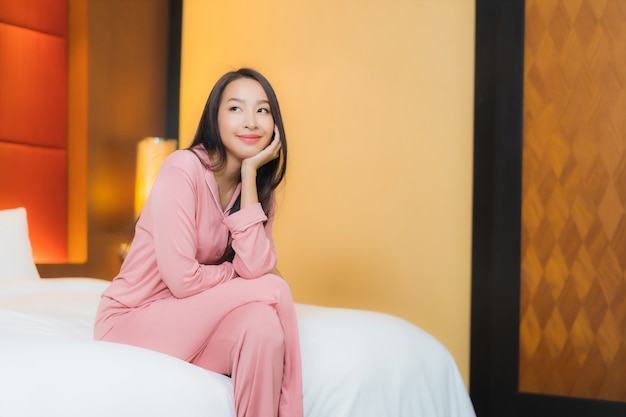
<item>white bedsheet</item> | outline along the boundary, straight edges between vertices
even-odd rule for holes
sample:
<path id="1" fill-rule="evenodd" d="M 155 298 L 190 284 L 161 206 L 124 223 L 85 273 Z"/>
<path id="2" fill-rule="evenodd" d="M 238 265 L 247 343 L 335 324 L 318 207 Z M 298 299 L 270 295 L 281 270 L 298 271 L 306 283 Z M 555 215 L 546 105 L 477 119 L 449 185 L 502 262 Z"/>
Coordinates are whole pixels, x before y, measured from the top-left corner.
<path id="1" fill-rule="evenodd" d="M 107 281 L 84 278 L 58 278 L 36 280 L 0 281 L 0 417 L 33 417 L 136 416 L 235 417 L 230 379 L 168 356 L 135 347 L 92 340 L 93 321 L 100 293 L 109 285 Z M 452 357 L 436 339 L 404 320 L 383 313 L 297 304 L 302 354 L 305 417 L 475 417 L 469 397 Z"/>

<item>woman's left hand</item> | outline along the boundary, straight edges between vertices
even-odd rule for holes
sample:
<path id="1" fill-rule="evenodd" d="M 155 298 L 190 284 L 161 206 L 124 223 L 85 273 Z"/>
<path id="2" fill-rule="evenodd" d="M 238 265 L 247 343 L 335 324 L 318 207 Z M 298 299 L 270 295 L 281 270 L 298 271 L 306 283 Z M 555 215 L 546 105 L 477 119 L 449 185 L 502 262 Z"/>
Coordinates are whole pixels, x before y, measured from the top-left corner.
<path id="1" fill-rule="evenodd" d="M 270 144 L 257 154 L 251 157 L 247 158 L 242 161 L 242 171 L 245 169 L 250 169 L 257 170 L 264 165 L 269 162 L 279 157 L 280 154 L 281 144 L 279 132 L 276 125 L 274 128 L 274 136 Z"/>

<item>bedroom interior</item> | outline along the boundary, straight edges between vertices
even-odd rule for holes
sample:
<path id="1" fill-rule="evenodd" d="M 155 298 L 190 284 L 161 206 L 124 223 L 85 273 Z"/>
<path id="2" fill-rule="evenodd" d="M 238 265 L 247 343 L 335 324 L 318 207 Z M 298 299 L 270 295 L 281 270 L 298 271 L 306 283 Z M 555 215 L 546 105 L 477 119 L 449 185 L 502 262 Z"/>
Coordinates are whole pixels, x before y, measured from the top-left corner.
<path id="1" fill-rule="evenodd" d="M 413 373 L 433 377 L 446 375 L 469 386 L 478 415 L 623 416 L 624 338 L 615 331 L 624 318 L 623 269 L 614 281 L 563 286 L 565 306 L 529 298 L 532 287 L 519 287 L 522 154 L 524 23 L 533 22 L 533 30 L 547 29 L 537 22 L 551 15 L 557 41 L 577 36 L 592 43 L 596 63 L 624 56 L 626 9 L 623 2 L 542 0 L 421 1 L 390 6 L 366 1 L 359 10 L 346 0 L 297 5 L 285 0 L 251 6 L 179 0 L 124 1 L 106 0 L 28 0 L 0 3 L 0 118 L 0 275 L 0 368 L 12 371 L 0 381 L 4 391 L 17 386 L 13 370 L 25 387 L 13 400 L 26 403 L 38 379 L 43 401 L 94 402 L 93 392 L 109 390 L 108 379 L 77 385 L 99 372 L 120 370 L 106 361 L 94 361 L 92 355 L 110 355 L 136 371 L 169 366 L 174 382 L 190 370 L 130 351 L 94 351 L 88 346 L 90 309 L 103 285 L 80 277 L 112 278 L 119 267 L 119 248 L 130 236 L 134 219 L 135 166 L 138 140 L 150 136 L 191 138 L 206 90 L 217 74 L 251 60 L 275 79 L 288 124 L 292 158 L 276 235 L 282 265 L 300 303 L 306 340 L 319 351 L 338 355 L 347 353 L 322 344 L 323 325 L 341 337 L 350 323 L 355 341 L 382 342 L 367 338 L 362 316 L 348 317 L 351 311 L 308 308 L 312 304 L 370 310 L 365 317 L 399 333 L 385 333 L 390 340 L 405 338 L 406 323 L 391 319 L 400 316 L 437 338 L 426 342 L 411 329 L 409 339 L 434 348 L 420 353 L 443 356 L 443 367 L 411 364 Z M 602 200 L 600 214 L 615 240 L 596 240 L 589 248 L 623 248 L 617 191 Z M 23 70 L 32 47 L 57 63 L 67 35 L 67 73 Z M 35 355 L 52 359 L 38 366 L 61 366 L 44 375 L 63 374 L 66 356 L 87 361 L 61 382 L 22 368 Z M 39 338 L 43 333 L 56 337 L 79 336 L 80 344 L 46 343 L 47 350 L 24 346 L 22 336 Z M 578 383 L 549 380 L 569 366 L 585 366 L 593 371 Z M 26 105 L 43 109 L 35 124 L 5 123 Z M 465 387 L 456 386 L 430 395 L 450 405 L 463 403 Z M 623 151 L 602 156 L 607 163 L 594 180 L 612 177 L 606 172 L 620 172 Z M 626 66 L 618 65 L 605 78 L 612 94 L 594 96 L 615 98 Z M 35 204 L 27 226 L 22 211 L 3 210 L 16 206 L 15 192 Z M 187 374 L 183 379 L 223 390 L 220 379 L 201 382 L 202 376 Z M 619 262 L 609 255 L 595 259 L 606 270 L 619 271 Z M 157 375 L 142 372 L 147 391 L 140 393 L 149 401 Z M 521 358 L 530 370 L 523 374 L 518 353 L 536 346 L 540 354 Z M 240 20 L 249 21 L 254 40 L 237 35 Z M 539 336 L 533 317 L 519 315 L 534 309 L 547 330 Z M 560 349 L 567 361 L 549 364 L 541 361 Z M 31 242 L 6 236 L 24 236 L 28 226 L 37 267 L 28 256 Z M 54 238 L 46 240 L 37 236 L 48 222 Z M 623 132 L 622 116 L 614 118 L 613 132 Z M 626 101 L 619 99 L 606 113 L 619 112 Z M 545 282 L 539 285 L 544 294 L 560 292 Z M 310 405 L 321 415 L 336 415 L 317 404 Z M 583 398 L 553 390 L 582 390 Z M 189 404 L 205 409 L 190 390 Z M 16 276 L 28 277 L 22 283 L 2 282 Z M 39 255 L 50 241 L 53 255 Z M 474 86 L 474 34 L 476 38 L 476 82 Z M 615 51 L 599 48 L 608 38 Z M 524 316 L 523 335 L 515 324 Z M 527 22 L 525 4 L 534 7 Z M 559 166 L 562 155 L 548 155 Z M 472 163 L 476 193 L 472 201 Z M 394 316 L 369 316 L 377 310 Z M 66 111 L 68 124 L 57 123 Z M 40 95 L 33 103 L 25 93 Z M 396 365 L 407 368 L 403 355 Z M 472 413 L 462 404 L 459 414 Z M 280 22 L 268 30 L 265 22 Z M 58 105 L 66 94 L 68 106 Z M 69 183 L 63 186 L 66 165 Z M 563 327 L 575 323 L 568 335 Z M 55 46 L 43 46 L 49 37 Z M 320 391 L 324 384 L 308 385 Z M 19 93 L 11 100 L 6 92 Z"/>
<path id="2" fill-rule="evenodd" d="M 83 48 L 74 63 L 84 77 L 75 93 L 83 100 L 84 118 L 67 127 L 82 130 L 84 175 L 71 175 L 70 182 L 84 180 L 83 187 L 85 259 L 37 264 L 41 277 L 87 276 L 111 279 L 119 267 L 118 249 L 131 233 L 134 217 L 135 158 L 137 141 L 146 136 L 191 138 L 199 111 L 198 107 L 215 75 L 249 60 L 276 80 L 291 139 L 290 179 L 282 194 L 282 211 L 276 225 L 276 239 L 282 266 L 297 299 L 305 303 L 383 311 L 406 319 L 437 337 L 452 354 L 466 385 L 469 378 L 469 315 L 471 207 L 473 46 L 474 7 L 465 1 L 404 4 L 384 21 L 379 20 L 383 5 L 369 4 L 353 18 L 347 1 L 295 7 L 286 1 L 277 1 L 269 8 L 190 2 L 172 18 L 174 1 L 117 1 L 91 0 L 81 9 L 84 2 L 69 0 L 69 24 L 83 36 L 73 43 Z M 285 25 L 261 33 L 250 45 L 219 33 L 244 18 L 258 25 L 273 19 L 277 12 Z M 181 21 L 179 49 L 171 48 L 172 36 L 164 28 Z M 328 30 L 315 30 L 302 23 L 312 19 L 320 20 Z M 180 117 L 177 91 L 170 79 L 180 70 Z M 393 204 L 380 199 L 381 191 L 396 198 Z M 180 53 L 180 66 L 171 69 L 172 56 Z M 417 48 L 423 52 L 423 57 L 399 52 Z M 408 184 L 421 191 L 416 195 L 406 192 Z M 386 182 L 386 174 L 403 180 Z M 449 114 L 456 114 L 457 123 L 449 123 Z M 390 137 L 380 147 L 377 137 Z M 323 96 L 315 86 L 326 86 Z M 380 173 L 381 160 L 388 164 Z"/>
<path id="3" fill-rule="evenodd" d="M 297 34 L 311 49 L 299 60 L 292 50 L 253 57 L 263 66 L 292 58 L 292 69 L 284 62 L 275 70 L 292 134 L 292 150 L 293 159 L 276 237 L 285 274 L 294 276 L 292 283 L 296 297 L 308 302 L 378 309 L 403 316 L 438 335 L 453 353 L 467 381 L 469 348 L 469 267 L 470 247 L 472 62 L 473 8 L 463 2 L 446 3 L 427 2 L 396 13 L 387 25 L 365 38 L 362 33 L 365 20 L 377 21 L 377 10 L 364 10 L 362 19 L 345 20 L 347 4 L 326 5 L 337 9 L 337 17 L 316 15 L 327 20 L 330 28 L 343 19 L 343 32 L 325 35 L 317 47 L 311 38 L 315 33 L 291 26 L 283 28 Z M 167 79 L 167 28 L 169 5 L 167 1 L 112 2 L 92 0 L 82 16 L 89 22 L 85 47 L 88 67 L 86 136 L 88 152 L 86 204 L 88 208 L 87 261 L 81 264 L 39 264 L 40 274 L 49 277 L 74 275 L 112 278 L 119 268 L 118 247 L 129 237 L 133 222 L 134 157 L 136 141 L 146 136 L 179 137 L 166 132 L 167 101 L 163 87 Z M 356 74 L 354 68 L 365 59 L 372 61 L 372 71 L 387 73 L 405 67 L 396 84 L 418 83 L 419 95 L 405 98 L 382 73 L 375 94 L 406 105 L 401 114 L 386 110 L 395 127 L 393 137 L 403 137 L 401 123 L 421 113 L 429 116 L 410 128 L 415 139 L 402 141 L 403 154 L 418 159 L 392 164 L 393 174 L 424 190 L 424 198 L 405 193 L 404 182 L 386 183 L 362 168 L 341 166 L 340 159 L 353 160 L 346 152 L 353 147 L 374 166 L 381 158 L 392 161 L 398 158 L 392 147 L 377 151 L 374 145 L 358 146 L 361 141 L 347 131 L 365 128 L 340 122 L 343 118 L 331 117 L 329 127 L 342 137 L 354 137 L 355 144 L 344 149 L 345 138 L 321 136 L 320 147 L 303 148 L 312 133 L 320 133 L 302 124 L 311 117 L 294 112 L 300 106 L 290 94 L 311 97 L 313 92 L 297 90 L 292 86 L 315 85 L 297 80 L 298 73 L 324 78 L 344 71 L 355 75 L 354 81 L 337 78 L 331 89 L 343 92 L 345 99 L 353 101 L 362 85 L 372 85 L 373 73 Z M 196 90 L 195 101 L 204 94 L 212 73 L 222 70 L 224 65 L 238 65 L 235 55 L 246 56 L 245 45 L 222 45 L 225 63 L 206 70 L 207 62 L 183 62 L 188 87 L 181 94 L 181 121 L 181 137 L 191 137 L 198 111 L 184 97 Z M 434 62 L 391 55 L 384 40 L 399 42 L 402 49 L 413 48 L 412 43 L 388 32 L 391 27 L 413 16 L 424 23 L 419 29 L 404 28 L 420 40 L 424 54 L 433 56 Z M 324 54 L 331 35 L 342 36 L 346 47 L 360 48 L 354 62 L 331 56 L 326 68 L 310 66 Z M 359 213 L 329 212 L 331 205 L 323 204 L 326 194 L 318 182 L 351 188 L 350 194 L 341 188 L 328 191 L 337 198 L 337 207 L 350 207 L 350 198 L 372 207 Z M 202 34 L 202 21 L 195 23 L 192 16 L 212 16 L 200 3 L 188 3 L 201 10 L 185 10 L 185 35 L 201 42 L 213 34 Z M 397 204 L 406 206 L 406 216 L 398 216 L 387 204 L 370 197 L 378 194 L 374 189 L 387 190 L 397 196 Z M 310 11 L 276 4 L 277 10 L 294 14 L 283 18 L 294 25 Z M 440 49 L 427 40 L 430 33 L 449 43 L 449 54 L 442 56 Z M 458 31 L 450 35 L 431 22 L 445 18 Z M 389 68 L 363 49 L 366 40 L 371 48 L 390 60 Z M 445 123 L 447 113 L 465 115 L 455 124 Z M 320 195 L 318 199 L 295 194 L 302 187 Z M 405 234 L 389 233 L 407 223 L 410 227 Z M 379 108 L 364 107 L 359 112 L 381 112 Z M 321 170 L 320 161 L 325 153 L 329 159 Z M 364 268 L 360 259 L 370 259 L 373 263 Z M 465 72 L 451 71 L 460 64 L 466 67 Z M 324 152 L 323 147 L 336 146 L 336 152 Z M 416 97 L 429 104 L 415 107 Z M 235 10 L 222 10 L 221 15 L 232 16 Z M 359 137 L 373 137 L 367 132 L 358 132 Z M 441 178 L 435 185 L 430 179 L 433 175 Z M 376 129 L 382 133 L 388 126 L 377 125 Z M 246 15 L 257 11 L 252 9 L 240 11 Z M 426 73 L 417 80 L 412 73 Z M 211 54 L 195 54 L 198 60 Z M 301 49 L 296 41 L 288 47 Z M 314 204 L 309 207 L 302 205 L 312 199 Z M 386 225 L 390 220 L 397 219 L 398 224 Z M 416 163 L 424 170 L 410 168 Z M 426 81 L 433 76 L 439 83 Z M 328 100 L 321 96 L 319 106 Z M 330 82 L 319 78 L 320 85 Z"/>

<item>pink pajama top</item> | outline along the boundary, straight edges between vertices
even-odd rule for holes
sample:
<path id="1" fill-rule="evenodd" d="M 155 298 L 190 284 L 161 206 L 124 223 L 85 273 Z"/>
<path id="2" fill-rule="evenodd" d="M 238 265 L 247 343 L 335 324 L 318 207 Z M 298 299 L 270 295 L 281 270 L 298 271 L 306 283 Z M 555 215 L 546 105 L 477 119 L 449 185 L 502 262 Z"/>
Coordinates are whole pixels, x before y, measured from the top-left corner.
<path id="1" fill-rule="evenodd" d="M 276 265 L 277 261 L 272 238 L 272 228 L 275 205 L 273 197 L 269 220 L 264 213 L 260 203 L 249 206 L 227 216 L 221 209 L 218 187 L 214 174 L 202 164 L 196 155 L 188 150 L 177 150 L 166 158 L 160 169 L 136 226 L 136 232 L 129 252 L 119 272 L 103 295 L 110 298 L 127 307 L 136 307 L 155 300 L 172 297 L 186 298 L 237 277 L 248 279 L 258 278 L 270 272 Z M 224 254 L 231 232 L 232 244 L 235 254 L 233 261 L 216 264 Z M 195 152 L 209 165 L 208 153 L 200 145 Z M 226 211 L 232 206 L 240 192 L 239 184 Z"/>

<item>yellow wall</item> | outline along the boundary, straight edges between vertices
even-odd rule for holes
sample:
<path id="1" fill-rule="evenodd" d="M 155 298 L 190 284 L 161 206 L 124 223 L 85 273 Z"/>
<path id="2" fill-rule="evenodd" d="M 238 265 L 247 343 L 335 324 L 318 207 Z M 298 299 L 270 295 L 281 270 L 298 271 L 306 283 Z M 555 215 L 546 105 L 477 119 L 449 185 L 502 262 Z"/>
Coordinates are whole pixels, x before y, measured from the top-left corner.
<path id="1" fill-rule="evenodd" d="M 452 353 L 467 383 L 469 368 L 469 344 L 473 111 L 474 1 L 465 0 L 320 0 L 316 1 L 268 0 L 261 2 L 184 0 L 183 25 L 180 145 L 189 145 L 210 88 L 222 73 L 246 65 L 262 71 L 275 86 L 283 112 L 290 149 L 287 183 L 281 190 L 275 236 L 281 272 L 289 280 L 297 302 L 383 311 L 403 317 L 436 336 Z"/>

